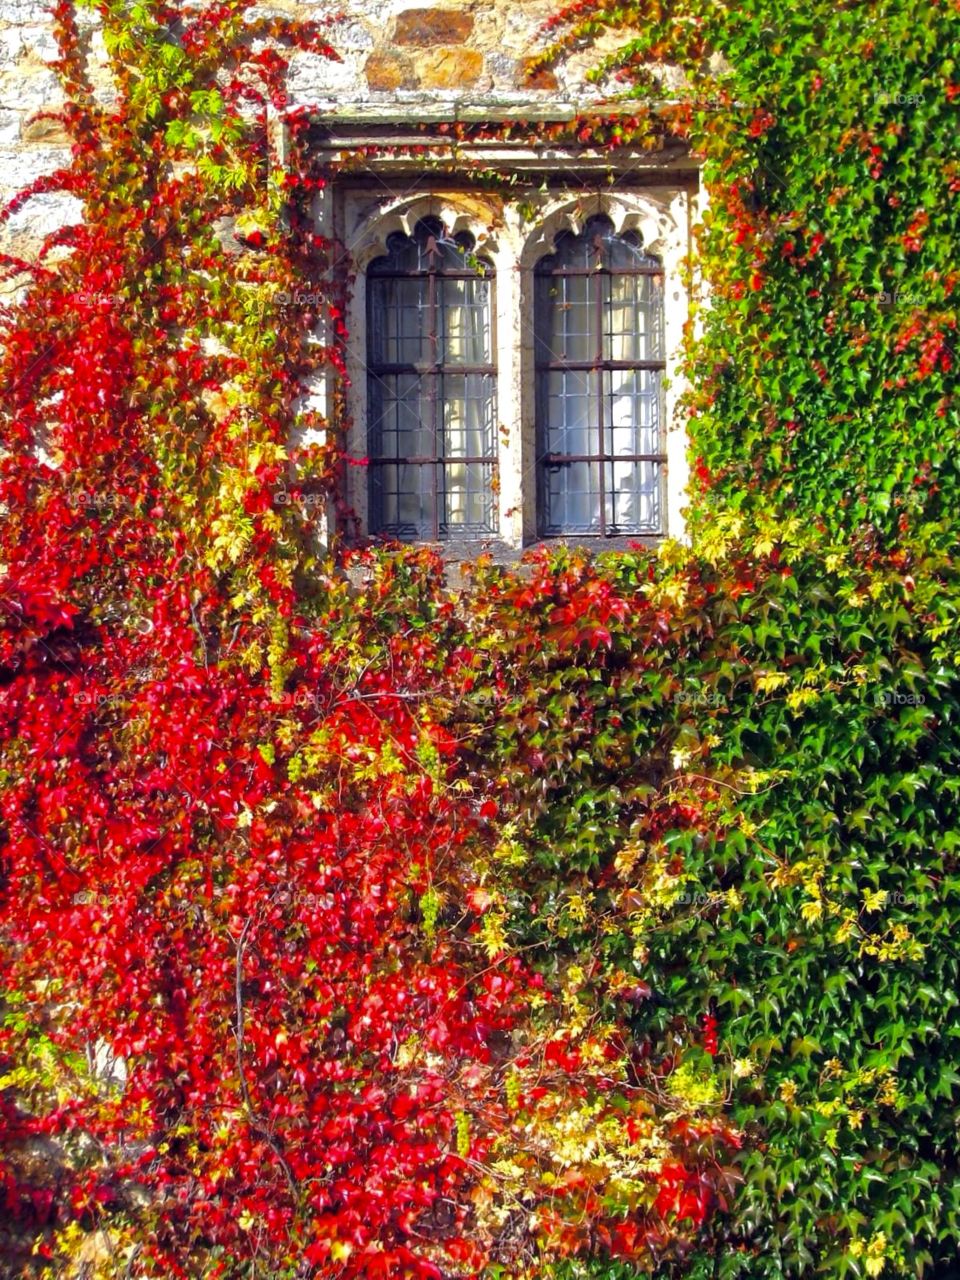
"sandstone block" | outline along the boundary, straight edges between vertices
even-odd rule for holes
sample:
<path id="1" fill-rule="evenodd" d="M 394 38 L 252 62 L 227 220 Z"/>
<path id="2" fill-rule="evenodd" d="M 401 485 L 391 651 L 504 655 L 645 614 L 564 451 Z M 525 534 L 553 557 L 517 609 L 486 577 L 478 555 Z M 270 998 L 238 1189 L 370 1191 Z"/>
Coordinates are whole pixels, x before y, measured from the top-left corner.
<path id="1" fill-rule="evenodd" d="M 439 48 L 420 55 L 416 60 L 415 68 L 423 87 L 429 89 L 453 89 L 475 87 L 480 82 L 484 69 L 483 55 L 477 51 L 461 48 Z"/>
<path id="2" fill-rule="evenodd" d="M 373 92 L 386 92 L 401 89 L 414 89 L 417 85 L 417 79 L 409 59 L 390 52 L 380 52 L 372 55 L 367 61 L 364 68 L 368 87 Z"/>
<path id="3" fill-rule="evenodd" d="M 339 62 L 318 54 L 297 50 L 290 57 L 287 79 L 287 89 L 291 94 L 308 101 L 312 97 L 329 97 L 355 94 L 360 80 L 359 61 L 355 55 L 345 54 Z"/>
<path id="4" fill-rule="evenodd" d="M 28 23 L 42 23 L 49 22 L 51 17 L 49 5 L 43 0 L 4 0 L 3 11 L 2 15 L 5 21 L 15 25 L 24 25 Z"/>
<path id="5" fill-rule="evenodd" d="M 421 46 L 454 45 L 464 43 L 472 33 L 474 24 L 473 15 L 465 11 L 452 9 L 420 9 L 403 10 L 397 17 L 394 38 L 396 44 Z"/>
<path id="6" fill-rule="evenodd" d="M 68 164 L 71 157 L 69 149 L 57 147 L 44 147 L 28 148 L 18 147 L 0 150 L 0 182 L 6 190 L 17 192 L 41 176 Z M 73 199 L 52 192 L 47 196 L 35 198 L 39 202 L 46 200 Z M 32 200 L 21 212 L 21 216 L 34 206 Z"/>
<path id="7" fill-rule="evenodd" d="M 45 237 L 63 226 L 76 223 L 81 220 L 83 208 L 82 203 L 74 197 L 58 193 L 50 193 L 34 197 L 28 201 L 19 212 L 0 224 L 0 250 L 30 259 Z"/>
<path id="8" fill-rule="evenodd" d="M 18 111 L 29 112 L 46 109 L 55 109 L 63 104 L 64 98 L 60 83 L 55 73 L 47 69 L 36 68 L 28 72 L 10 71 L 0 74 L 0 107 Z"/>

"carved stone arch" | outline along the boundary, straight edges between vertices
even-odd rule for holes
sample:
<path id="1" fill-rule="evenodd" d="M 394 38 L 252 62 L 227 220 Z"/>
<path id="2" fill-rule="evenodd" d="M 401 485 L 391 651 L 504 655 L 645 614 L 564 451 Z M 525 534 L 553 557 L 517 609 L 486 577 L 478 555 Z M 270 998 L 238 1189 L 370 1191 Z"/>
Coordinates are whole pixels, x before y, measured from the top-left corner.
<path id="1" fill-rule="evenodd" d="M 500 211 L 490 203 L 469 193 L 430 193 L 400 199 L 389 205 L 381 204 L 362 218 L 353 236 L 352 256 L 358 268 L 364 271 L 374 259 L 389 254 L 387 241 L 391 235 L 398 232 L 412 237 L 419 221 L 431 217 L 440 219 L 451 238 L 465 231 L 474 237 L 477 252 L 485 256 L 496 254 L 498 247 L 491 228 Z"/>
<path id="2" fill-rule="evenodd" d="M 538 225 L 528 237 L 521 252 L 520 264 L 522 269 L 532 269 L 541 258 L 554 252 L 556 237 L 566 231 L 579 236 L 590 218 L 600 215 L 609 218 L 617 235 L 632 231 L 639 236 L 645 252 L 662 259 L 671 240 L 675 240 L 679 232 L 675 219 L 665 204 L 649 195 L 629 193 L 601 194 L 587 198 L 564 196 L 551 201 L 543 207 Z"/>

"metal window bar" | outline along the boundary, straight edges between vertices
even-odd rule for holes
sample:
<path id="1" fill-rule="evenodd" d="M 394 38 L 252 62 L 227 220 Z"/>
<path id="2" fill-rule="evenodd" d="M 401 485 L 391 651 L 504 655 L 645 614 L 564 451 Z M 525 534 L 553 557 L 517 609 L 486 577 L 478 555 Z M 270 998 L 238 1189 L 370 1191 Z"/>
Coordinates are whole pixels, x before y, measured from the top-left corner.
<path id="1" fill-rule="evenodd" d="M 558 526 L 549 519 L 550 473 L 579 463 L 597 466 L 599 537 L 661 532 L 662 466 L 667 457 L 662 451 L 617 453 L 606 447 L 608 430 L 612 438 L 613 425 L 605 422 L 606 373 L 622 372 L 648 372 L 654 376 L 665 372 L 664 359 L 613 359 L 605 356 L 606 318 L 605 281 L 617 276 L 663 278 L 662 263 L 637 251 L 631 238 L 612 236 L 612 225 L 605 219 L 592 219 L 580 236 L 567 235 L 558 241 L 558 251 L 537 263 L 538 290 L 536 297 L 536 371 L 540 477 L 539 521 L 542 535 L 594 532 L 566 521 Z M 559 372 L 593 374 L 596 387 L 593 432 L 597 450 L 577 453 L 551 447 L 558 432 L 551 418 L 550 374 Z M 615 505 L 611 505 L 612 521 L 607 520 L 606 469 L 616 463 L 650 463 L 655 471 L 655 503 L 658 514 L 656 528 L 618 527 Z M 553 351 L 555 305 L 544 285 L 556 296 L 556 282 L 579 279 L 592 282 L 590 305 L 593 332 L 578 335 L 596 338 L 592 357 L 572 360 Z M 613 254 L 606 246 L 619 243 L 635 254 L 633 264 L 612 263 Z M 657 347 L 662 350 L 663 305 L 661 300 L 655 315 Z M 657 385 L 657 435 L 662 438 L 662 395 Z M 634 444 L 641 428 L 633 422 Z M 600 229 L 607 226 L 611 229 L 605 236 Z M 575 260 L 582 253 L 582 265 Z"/>
<path id="2" fill-rule="evenodd" d="M 410 539 L 489 536 L 498 532 L 493 480 L 497 463 L 494 404 L 496 367 L 493 361 L 471 362 L 448 359 L 449 312 L 440 282 L 487 280 L 489 288 L 480 301 L 460 304 L 481 312 L 483 344 L 492 357 L 493 272 L 484 262 L 478 270 L 467 269 L 453 256 L 470 248 L 468 236 L 450 242 L 439 220 L 427 219 L 418 224 L 413 239 L 403 236 L 391 237 L 391 255 L 374 261 L 368 270 L 368 404 L 372 407 L 385 400 L 384 392 L 393 392 L 392 402 L 399 413 L 401 378 L 416 378 L 418 404 L 425 407 L 426 440 L 422 429 L 416 433 L 421 449 L 401 452 L 399 417 L 394 431 L 384 432 L 385 412 L 371 413 L 371 447 L 369 455 L 372 530 Z M 401 281 L 421 281 L 418 296 L 421 360 L 383 359 L 390 283 Z M 464 386 L 460 402 L 466 407 L 476 399 L 485 419 L 481 451 L 455 452 L 446 431 L 443 415 L 452 402 L 446 391 L 447 383 L 459 379 Z M 480 505 L 484 511 L 480 520 L 451 520 L 449 505 L 449 476 L 453 468 L 463 469 L 462 496 L 469 511 L 479 467 L 490 474 L 481 484 Z M 422 518 L 423 474 L 429 476 L 430 528 L 424 529 L 422 519 L 405 525 L 400 517 L 403 497 L 418 496 Z M 396 306 L 392 355 L 410 354 L 411 334 L 405 327 L 404 306 Z M 397 520 L 391 523 L 383 518 L 382 495 L 389 469 L 396 478 Z M 402 468 L 419 468 L 417 493 L 402 488 Z M 384 434 L 394 435 L 394 453 L 382 449 Z M 470 397 L 470 379 L 478 379 L 480 396 Z M 464 421 L 464 445 L 471 434 Z"/>

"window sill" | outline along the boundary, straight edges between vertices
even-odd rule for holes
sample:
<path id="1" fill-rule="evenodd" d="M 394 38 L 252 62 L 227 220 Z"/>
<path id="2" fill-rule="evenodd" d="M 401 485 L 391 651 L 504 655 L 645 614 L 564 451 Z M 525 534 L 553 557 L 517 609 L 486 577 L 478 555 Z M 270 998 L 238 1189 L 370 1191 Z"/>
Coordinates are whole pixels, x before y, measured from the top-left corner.
<path id="1" fill-rule="evenodd" d="M 542 549 L 555 552 L 565 548 L 586 551 L 592 556 L 611 553 L 622 554 L 642 549 L 655 549 L 663 540 L 663 535 L 636 535 L 627 537 L 571 536 L 532 539 L 519 548 L 495 539 L 464 539 L 439 542 L 420 542 L 402 543 L 373 539 L 364 540 L 352 545 L 430 549 L 440 556 L 444 564 L 447 584 L 454 588 L 461 587 L 466 579 L 461 567 L 477 560 L 482 556 L 488 556 L 493 564 L 508 568 L 516 568 L 523 572 L 522 558 L 526 553 Z"/>

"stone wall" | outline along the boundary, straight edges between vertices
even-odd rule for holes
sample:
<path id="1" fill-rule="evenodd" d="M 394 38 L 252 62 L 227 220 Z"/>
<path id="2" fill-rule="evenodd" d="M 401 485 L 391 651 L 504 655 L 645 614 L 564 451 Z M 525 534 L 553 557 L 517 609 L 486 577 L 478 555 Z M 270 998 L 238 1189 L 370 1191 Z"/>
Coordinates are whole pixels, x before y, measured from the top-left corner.
<path id="1" fill-rule="evenodd" d="M 489 116 L 568 115 L 598 95 L 583 74 L 597 52 L 571 60 L 558 70 L 529 75 L 532 54 L 543 45 L 540 26 L 557 7 L 556 0 L 423 0 L 345 0 L 344 4 L 278 1 L 251 10 L 251 15 L 281 14 L 322 21 L 332 11 L 339 16 L 329 26 L 330 43 L 340 52 L 340 62 L 300 52 L 293 55 L 288 83 L 294 104 L 315 107 L 323 114 L 369 117 L 403 115 L 406 120 Z M 69 160 L 69 140 L 56 122 L 36 117 L 61 105 L 62 97 L 56 75 L 49 65 L 57 56 L 50 14 L 43 0 L 0 0 L 0 205 L 40 174 L 49 173 Z M 26 257 L 45 235 L 76 214 L 77 202 L 61 194 L 37 196 L 0 226 L 0 250 Z M 88 67 L 100 101 L 108 103 L 113 93 L 96 15 L 81 9 L 77 12 L 86 43 Z"/>
<path id="2" fill-rule="evenodd" d="M 331 32 L 333 46 L 341 53 L 342 63 L 322 65 L 322 59 L 296 59 L 290 86 L 300 101 L 326 102 L 336 110 L 363 104 L 374 114 L 378 105 L 409 104 L 413 116 L 418 105 L 477 106 L 487 103 L 501 113 L 509 107 L 558 99 L 579 100 L 585 96 L 585 60 L 575 60 L 558 71 L 542 70 L 532 75 L 532 54 L 543 45 L 540 26 L 557 8 L 556 0 L 476 0 L 443 0 L 411 6 L 408 0 L 348 0 Z M 323 8 L 302 3 L 295 8 L 304 15 Z"/>
<path id="3" fill-rule="evenodd" d="M 523 91 L 524 62 L 528 57 L 538 20 L 548 10 L 541 0 L 526 5 L 522 16 L 519 6 L 504 3 L 468 4 L 409 7 L 401 0 L 387 0 L 379 5 L 353 0 L 332 32 L 334 45 L 342 55 L 342 63 L 308 68 L 295 67 L 292 82 L 296 94 L 321 98 L 331 90 L 355 104 L 496 94 L 506 99 Z M 556 89 L 556 81 L 548 76 L 543 87 Z"/>
<path id="4" fill-rule="evenodd" d="M 54 122 L 33 119 L 41 111 L 55 109 L 63 101 L 56 75 L 47 64 L 57 55 L 49 14 L 38 0 L 0 0 L 0 202 L 5 203 L 29 182 L 69 161 L 69 141 Z M 0 230 L 0 245 L 6 252 L 27 253 L 37 236 L 55 228 L 75 202 L 47 196 L 31 201 L 31 205 L 9 219 Z"/>

